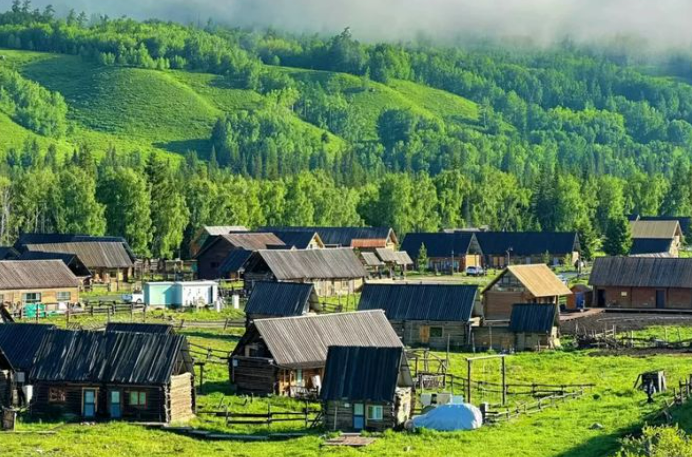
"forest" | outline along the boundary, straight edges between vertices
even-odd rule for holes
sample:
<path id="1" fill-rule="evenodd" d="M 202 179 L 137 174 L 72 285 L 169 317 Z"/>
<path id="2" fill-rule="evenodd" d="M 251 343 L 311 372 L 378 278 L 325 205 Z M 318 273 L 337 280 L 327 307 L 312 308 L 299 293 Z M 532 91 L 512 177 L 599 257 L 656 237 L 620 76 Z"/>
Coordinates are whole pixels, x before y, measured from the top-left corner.
<path id="1" fill-rule="evenodd" d="M 51 7 L 36 11 L 28 1 L 15 0 L 9 10 L 0 14 L 0 57 L 5 49 L 78 56 L 86 66 L 219 75 L 226 89 L 261 96 L 268 102 L 252 109 L 229 109 L 208 126 L 206 137 L 179 160 L 145 151 L 108 148 L 96 151 L 87 141 L 79 142 L 75 110 L 63 96 L 0 62 L 0 108 L 13 122 L 38 135 L 0 151 L 0 244 L 12 243 L 21 232 L 54 231 L 125 236 L 139 256 L 173 257 L 186 254 L 185 247 L 195 229 L 204 224 L 273 225 L 384 225 L 394 227 L 401 236 L 409 231 L 435 231 L 447 227 L 486 226 L 496 230 L 534 230 L 579 231 L 587 258 L 613 224 L 620 224 L 627 214 L 689 216 L 692 212 L 692 102 L 692 64 L 673 57 L 654 66 L 630 62 L 626 56 L 565 41 L 546 48 L 479 43 L 453 46 L 426 42 L 361 43 L 349 28 L 336 36 L 296 35 L 274 30 L 233 29 L 209 22 L 204 28 L 154 20 L 140 22 L 74 12 L 58 18 Z M 472 114 L 435 116 L 416 106 L 383 106 L 375 111 L 363 109 L 385 88 L 409 83 L 467 99 Z M 77 134 L 77 145 L 70 153 L 60 153 L 55 144 Z M 320 135 L 306 135 L 293 118 L 320 129 Z"/>

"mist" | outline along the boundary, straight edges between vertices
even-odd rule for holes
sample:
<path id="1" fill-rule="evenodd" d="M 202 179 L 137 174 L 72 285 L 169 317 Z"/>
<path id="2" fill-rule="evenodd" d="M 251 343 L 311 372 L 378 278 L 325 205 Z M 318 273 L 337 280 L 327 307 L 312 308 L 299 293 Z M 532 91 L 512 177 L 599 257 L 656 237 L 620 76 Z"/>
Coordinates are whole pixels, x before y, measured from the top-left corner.
<path id="1" fill-rule="evenodd" d="M 61 15 L 71 8 L 91 14 L 106 14 L 112 17 L 125 15 L 138 19 L 155 18 L 204 24 L 210 18 L 219 23 L 234 26 L 263 28 L 268 27 L 295 32 L 318 33 L 335 33 L 350 25 L 355 37 L 364 40 L 409 40 L 422 35 L 434 39 L 448 40 L 463 37 L 495 39 L 523 39 L 542 46 L 565 38 L 589 43 L 624 39 L 646 44 L 652 48 L 689 48 L 692 44 L 692 28 L 688 25 L 692 14 L 692 2 L 688 0 L 37 0 L 32 5 L 42 7 L 51 3 Z"/>

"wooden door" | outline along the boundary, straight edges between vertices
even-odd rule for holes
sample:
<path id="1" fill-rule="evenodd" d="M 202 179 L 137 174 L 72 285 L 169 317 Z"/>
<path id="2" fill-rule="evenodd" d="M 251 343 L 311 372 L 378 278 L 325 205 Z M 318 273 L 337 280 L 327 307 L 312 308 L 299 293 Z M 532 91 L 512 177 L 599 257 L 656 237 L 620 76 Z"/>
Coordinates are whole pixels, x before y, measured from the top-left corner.
<path id="1" fill-rule="evenodd" d="M 656 290 L 656 308 L 661 309 L 665 308 L 666 306 L 665 294 L 665 290 Z"/>
<path id="2" fill-rule="evenodd" d="M 82 413 L 83 417 L 87 419 L 94 418 L 96 414 L 97 390 L 95 389 L 83 389 L 82 404 Z"/>
<path id="3" fill-rule="evenodd" d="M 421 326 L 419 329 L 419 338 L 421 343 L 428 343 L 430 338 L 430 327 L 428 326 Z"/>
<path id="4" fill-rule="evenodd" d="M 362 430 L 365 426 L 365 407 L 363 403 L 353 403 L 353 429 L 357 431 Z"/>

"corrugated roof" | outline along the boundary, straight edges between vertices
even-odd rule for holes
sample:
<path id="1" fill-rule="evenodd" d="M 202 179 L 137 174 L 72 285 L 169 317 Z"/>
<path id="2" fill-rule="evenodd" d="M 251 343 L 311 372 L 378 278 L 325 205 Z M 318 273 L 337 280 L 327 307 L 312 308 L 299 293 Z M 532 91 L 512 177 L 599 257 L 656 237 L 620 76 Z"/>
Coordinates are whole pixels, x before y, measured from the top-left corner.
<path id="1" fill-rule="evenodd" d="M 589 281 L 590 285 L 601 287 L 615 286 L 624 287 L 635 287 L 684 288 L 688 289 L 692 288 L 692 258 L 662 258 L 640 257 L 600 257 L 595 259 Z"/>
<path id="2" fill-rule="evenodd" d="M 230 251 L 228 255 L 221 264 L 218 269 L 219 276 L 224 277 L 232 273 L 239 273 L 252 254 L 252 251 L 248 251 L 243 249 L 235 249 Z"/>
<path id="3" fill-rule="evenodd" d="M 512 309 L 509 327 L 510 331 L 518 333 L 550 333 L 553 327 L 559 324 L 559 316 L 558 309 L 556 304 L 530 304 L 513 304 Z"/>
<path id="4" fill-rule="evenodd" d="M 673 239 L 675 235 L 681 233 L 681 229 L 677 220 L 639 220 L 635 221 L 631 221 L 630 224 L 633 239 L 642 238 L 646 238 L 650 239 L 655 238 L 659 238 Z"/>
<path id="5" fill-rule="evenodd" d="M 637 238 L 633 240 L 629 255 L 653 254 L 669 253 L 672 243 L 672 238 Z"/>
<path id="6" fill-rule="evenodd" d="M 579 244 L 578 237 L 576 232 L 476 232 L 475 235 L 484 255 L 505 256 L 511 247 L 511 256 L 532 256 L 545 254 L 546 252 L 552 254 L 565 254 L 579 250 Z"/>
<path id="7" fill-rule="evenodd" d="M 526 289 L 535 297 L 543 297 L 571 295 L 571 291 L 567 287 L 553 272 L 546 264 L 530 264 L 528 265 L 513 265 L 509 266 L 489 284 L 484 288 L 483 292 L 489 289 L 505 274 L 509 272 L 521 282 Z"/>
<path id="8" fill-rule="evenodd" d="M 304 231 L 278 230 L 278 229 L 270 232 L 277 236 L 288 248 L 305 249 L 309 247 L 313 240 L 315 240 L 319 246 L 323 247 L 323 243 L 317 232 L 308 230 Z"/>
<path id="9" fill-rule="evenodd" d="M 30 261 L 0 261 L 0 290 L 41 289 L 68 288 L 79 287 L 79 280 L 61 260 L 32 260 Z"/>
<path id="10" fill-rule="evenodd" d="M 173 328 L 171 324 L 138 323 L 122 322 L 111 322 L 106 325 L 105 332 L 122 332 L 139 333 L 162 334 L 166 334 L 173 333 Z"/>
<path id="11" fill-rule="evenodd" d="M 27 244 L 23 247 L 29 251 L 40 252 L 63 253 L 68 253 L 77 255 L 84 265 L 91 269 L 98 268 L 131 268 L 134 264 L 133 260 L 128 252 L 125 245 L 121 242 L 105 241 L 85 241 L 81 242 L 50 243 L 38 244 Z"/>
<path id="12" fill-rule="evenodd" d="M 75 275 L 80 276 L 89 276 L 92 274 L 79 258 L 76 254 L 66 253 L 38 252 L 31 251 L 25 251 L 16 259 L 21 261 L 34 260 L 60 260 L 68 266 Z"/>
<path id="13" fill-rule="evenodd" d="M 255 283 L 245 308 L 246 315 L 262 315 L 279 317 L 298 316 L 305 314 L 309 311 L 309 303 L 311 298 L 316 299 L 313 284 L 309 283 L 276 282 L 264 281 L 260 281 Z"/>
<path id="14" fill-rule="evenodd" d="M 263 319 L 254 321 L 248 330 L 256 329 L 263 339 L 277 365 L 287 368 L 307 368 L 324 366 L 329 346 L 339 345 L 389 347 L 403 347 L 399 338 L 381 310 L 360 312 L 311 315 L 292 317 Z M 240 344 L 236 348 L 233 355 L 237 355 Z"/>
<path id="15" fill-rule="evenodd" d="M 397 387 L 412 387 L 413 383 L 407 368 L 403 348 L 362 347 L 350 346 L 330 346 L 328 353 L 323 384 L 321 392 L 321 399 L 326 401 L 333 400 L 365 401 L 376 402 L 393 402 Z M 400 374 L 403 367 L 405 372 L 400 381 Z"/>
<path id="16" fill-rule="evenodd" d="M 395 251 L 391 249 L 385 248 L 380 248 L 376 249 L 377 256 L 384 262 L 389 263 L 393 263 L 397 265 L 407 266 L 413 264 L 413 262 L 409 256 L 406 251 Z"/>
<path id="17" fill-rule="evenodd" d="M 248 231 L 247 227 L 243 226 L 235 225 L 237 226 L 229 225 L 222 225 L 220 226 L 204 226 L 203 229 L 207 234 L 211 236 L 215 236 L 227 234 L 234 232 L 246 232 Z"/>
<path id="18" fill-rule="evenodd" d="M 361 255 L 364 261 L 367 266 L 374 266 L 372 267 L 384 266 L 384 262 L 381 261 L 375 253 L 369 252 L 361 252 Z"/>
<path id="19" fill-rule="evenodd" d="M 44 244 L 94 242 L 108 242 L 121 243 L 133 262 L 136 257 L 127 242 L 123 237 L 111 236 L 94 236 L 79 234 L 43 234 L 36 233 L 32 234 L 21 234 L 15 245 L 20 251 L 24 251 L 24 246 L 28 244 Z"/>
<path id="20" fill-rule="evenodd" d="M 453 254 L 456 257 L 465 255 L 471 251 L 472 245 L 475 241 L 475 234 L 467 232 L 458 232 L 448 233 L 436 232 L 434 233 L 410 233 L 406 235 L 401 246 L 401 250 L 407 252 L 410 258 L 415 259 L 418 257 L 421 245 L 425 246 L 428 258 L 451 258 Z"/>
<path id="21" fill-rule="evenodd" d="M 262 249 L 266 249 L 270 247 L 285 246 L 284 242 L 280 240 L 277 236 L 270 232 L 240 232 L 236 233 L 224 234 L 210 237 L 204 245 L 198 252 L 195 257 L 199 257 L 208 251 L 214 249 L 217 244 L 223 241 L 227 242 L 234 248 L 249 251 L 256 251 Z"/>
<path id="22" fill-rule="evenodd" d="M 419 320 L 442 321 L 457 321 L 468 322 L 471 318 L 478 290 L 477 285 L 427 284 L 375 284 L 369 283 L 364 285 L 359 304 L 359 310 L 366 310 L 383 309 L 389 320 Z"/>
<path id="23" fill-rule="evenodd" d="M 189 366 L 190 360 L 187 350 L 187 342 L 184 336 L 168 334 L 133 333 L 123 332 L 54 331 L 46 334 L 36 357 L 36 361 L 30 375 L 31 381 L 111 383 L 145 385 L 166 384 L 174 372 L 176 363 L 181 357 L 186 358 Z"/>
<path id="24" fill-rule="evenodd" d="M 395 244 L 397 241 L 396 236 L 391 228 L 383 227 L 329 227 L 307 226 L 297 226 L 295 227 L 264 227 L 260 230 L 275 231 L 273 230 L 286 231 L 310 231 L 317 232 L 325 245 L 345 247 L 352 247 L 352 242 L 354 239 L 361 240 L 386 240 L 390 237 Z"/>
<path id="25" fill-rule="evenodd" d="M 358 259 L 354 251 L 348 248 L 339 248 L 337 249 L 293 250 L 261 250 L 256 253 L 266 264 L 278 280 L 288 280 L 305 279 L 309 280 L 332 279 L 342 279 L 363 278 L 368 275 L 362 264 Z M 253 259 L 248 262 L 248 271 L 252 270 Z"/>
<path id="26" fill-rule="evenodd" d="M 14 368 L 19 371 L 27 371 L 32 367 L 34 359 L 39 348 L 44 335 L 48 332 L 55 329 L 54 325 L 14 323 L 9 323 L 0 325 L 0 346 Z"/>

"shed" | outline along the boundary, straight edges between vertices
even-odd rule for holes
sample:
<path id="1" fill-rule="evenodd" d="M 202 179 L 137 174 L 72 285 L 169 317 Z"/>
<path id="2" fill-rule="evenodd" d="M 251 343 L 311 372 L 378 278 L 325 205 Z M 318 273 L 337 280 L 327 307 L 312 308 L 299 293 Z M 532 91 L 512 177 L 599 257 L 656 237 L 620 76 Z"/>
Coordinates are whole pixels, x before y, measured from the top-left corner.
<path id="1" fill-rule="evenodd" d="M 317 392 L 322 384 L 328 347 L 333 346 L 403 347 L 401 341 L 381 310 L 372 311 L 310 315 L 294 317 L 259 319 L 252 322 L 238 343 L 229 360 L 230 379 L 241 393 L 276 394 L 294 396 Z"/>
<path id="2" fill-rule="evenodd" d="M 440 232 L 436 233 L 410 233 L 405 236 L 401 249 L 406 252 L 411 259 L 418 259 L 421 246 L 425 246 L 428 260 L 427 269 L 441 271 L 461 271 L 470 266 L 480 266 L 482 262 L 482 249 L 474 233 L 468 232 L 453 232 L 449 233 Z"/>
<path id="3" fill-rule="evenodd" d="M 268 281 L 257 281 L 254 286 L 245 307 L 245 313 L 249 324 L 252 320 L 270 317 L 279 317 L 300 316 L 319 309 L 319 301 L 312 283 L 299 283 Z"/>
<path id="4" fill-rule="evenodd" d="M 184 421 L 192 418 L 195 404 L 193 363 L 186 338 L 180 335 L 143 333 L 70 331 L 54 330 L 44 336 L 29 377 L 34 386 L 33 412 L 76 416 L 87 420 L 100 419 L 120 419 L 166 423 Z"/>
<path id="5" fill-rule="evenodd" d="M 585 308 L 589 308 L 592 306 L 593 298 L 593 289 L 585 284 L 576 284 L 570 288 L 572 295 L 568 296 L 566 302 L 566 309 L 571 310 L 580 310 Z"/>
<path id="6" fill-rule="evenodd" d="M 352 431 L 383 431 L 388 429 L 401 427 L 411 416 L 413 405 L 413 381 L 403 348 L 398 347 L 329 346 L 325 371 L 324 385 L 321 391 L 323 422 L 325 428 L 329 430 Z"/>
<path id="7" fill-rule="evenodd" d="M 232 251 L 237 250 L 250 251 L 252 252 L 263 249 L 280 247 L 285 248 L 285 243 L 272 233 L 264 232 L 244 232 L 242 233 L 232 233 L 210 237 L 196 255 L 198 274 L 198 278 L 210 280 L 217 279 L 221 277 L 219 269 Z"/>
<path id="8" fill-rule="evenodd" d="M 215 281 L 177 281 L 173 282 L 149 282 L 144 284 L 143 288 L 144 302 L 146 306 L 175 308 L 182 307 L 201 307 L 210 305 L 216 302 L 218 298 L 218 283 Z"/>
<path id="9" fill-rule="evenodd" d="M 460 347 L 469 344 L 470 328 L 474 323 L 478 325 L 478 320 L 472 318 L 477 299 L 478 286 L 474 285 L 434 284 L 376 284 L 368 283 L 363 287 L 358 310 L 382 309 L 395 330 L 407 346 L 426 346 L 442 349 L 448 346 Z"/>
<path id="10" fill-rule="evenodd" d="M 529 349 L 544 348 L 554 349 L 560 346 L 558 330 L 559 328 L 559 311 L 557 305 L 553 304 L 549 304 L 528 303 L 526 304 L 513 304 L 509 325 L 509 330 L 515 334 L 515 349 L 520 351 Z"/>

